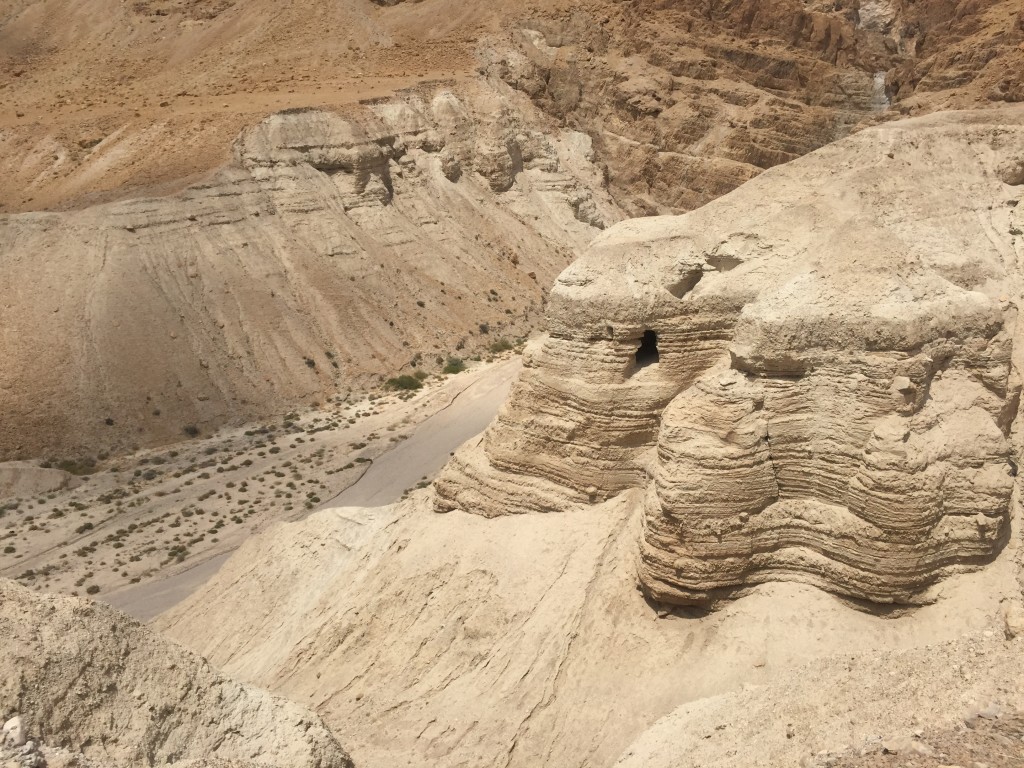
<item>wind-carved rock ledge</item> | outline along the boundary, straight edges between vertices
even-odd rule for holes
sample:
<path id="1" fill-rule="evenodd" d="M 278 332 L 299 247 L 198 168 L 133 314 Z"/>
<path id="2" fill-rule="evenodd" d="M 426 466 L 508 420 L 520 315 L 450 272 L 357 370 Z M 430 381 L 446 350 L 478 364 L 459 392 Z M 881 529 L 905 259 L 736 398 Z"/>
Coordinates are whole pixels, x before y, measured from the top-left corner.
<path id="1" fill-rule="evenodd" d="M 626 221 L 606 231 L 557 280 L 548 309 L 549 333 L 528 348 L 523 376 L 483 441 L 462 448 L 437 482 L 437 510 L 461 509 L 489 516 L 579 508 L 634 487 L 646 487 L 638 564 L 640 585 L 651 598 L 668 603 L 703 604 L 770 580 L 802 581 L 856 599 L 909 604 L 928 600 L 927 589 L 944 576 L 992 561 L 1007 541 L 1019 446 L 1015 441 L 1021 387 L 1018 306 L 1024 250 L 1021 169 L 1024 165 L 1024 109 L 948 113 L 872 129 L 765 173 L 729 195 L 686 215 Z"/>

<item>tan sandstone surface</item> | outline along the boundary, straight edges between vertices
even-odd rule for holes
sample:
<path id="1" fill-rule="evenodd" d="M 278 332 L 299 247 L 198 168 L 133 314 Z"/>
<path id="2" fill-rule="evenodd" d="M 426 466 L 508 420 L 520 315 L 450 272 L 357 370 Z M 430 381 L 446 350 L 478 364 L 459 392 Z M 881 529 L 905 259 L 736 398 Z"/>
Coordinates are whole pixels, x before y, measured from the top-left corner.
<path id="1" fill-rule="evenodd" d="M 949 725 L 994 701 L 1008 711 L 1023 704 L 1017 683 L 1023 645 L 1004 640 L 1001 599 L 1017 590 L 1013 557 L 949 583 L 939 603 L 897 618 L 862 613 L 809 586 L 769 584 L 714 614 L 658 611 L 635 590 L 635 552 L 642 498 L 635 490 L 592 510 L 488 519 L 462 513 L 434 516 L 425 497 L 392 508 L 328 510 L 250 540 L 210 583 L 156 625 L 230 673 L 305 703 L 323 716 L 361 766 L 386 766 L 400 760 L 416 765 L 603 766 L 629 757 L 631 745 L 664 717 L 684 719 L 680 727 L 659 727 L 633 748 L 641 755 L 663 750 L 665 765 L 789 765 L 824 750 L 870 746 L 873 736 L 907 735 L 916 728 Z"/>
<path id="2" fill-rule="evenodd" d="M 939 576 L 991 560 L 1006 543 L 1019 448 L 1014 446 L 1020 379 L 1016 301 L 1020 293 L 1021 169 L 1024 158 L 1024 110 L 942 114 L 873 129 L 758 177 L 735 192 L 685 216 L 628 221 L 595 240 L 587 255 L 563 273 L 551 294 L 548 334 L 527 349 L 524 375 L 479 449 L 465 448 L 438 482 L 438 510 L 458 508 L 487 515 L 554 510 L 595 501 L 633 486 L 647 489 L 640 571 L 645 590 L 658 601 L 705 603 L 730 589 L 784 576 L 873 601 L 914 602 Z M 657 338 L 656 359 L 643 359 L 645 333 Z"/>
<path id="3" fill-rule="evenodd" d="M 882 754 L 884 739 L 946 733 L 974 714 L 1020 709 L 1021 613 L 1017 488 L 1019 386 L 1020 212 L 1024 162 L 1024 111 L 947 113 L 874 128 L 771 171 L 691 214 L 625 222 L 608 230 L 558 279 L 548 307 L 548 333 L 528 346 L 523 374 L 490 430 L 463 446 L 433 487 L 392 508 L 328 510 L 250 540 L 203 589 L 156 624 L 236 676 L 308 703 L 338 732 L 360 765 L 388 765 L 401 758 L 423 765 L 749 765 L 832 764 L 840 754 Z"/>
<path id="4" fill-rule="evenodd" d="M 237 549 L 215 577 L 148 628 L 97 602 L 32 592 L 0 579 L 0 763 L 5 767 L 255 766 L 726 766 L 1017 766 L 1024 632 L 1019 501 L 1024 144 L 1024 38 L 1021 0 L 654 0 L 559 2 L 138 0 L 13 0 L 0 10 L 0 223 L 0 571 L 36 588 L 95 594 L 147 617 L 177 600 Z M 432 484 L 441 457 L 480 426 L 455 424 L 471 385 L 493 375 L 504 388 L 519 361 L 445 379 L 456 359 L 504 355 L 538 327 L 509 400 L 485 434 L 466 443 Z M 429 383 L 416 397 L 375 389 L 385 378 L 416 373 Z"/>

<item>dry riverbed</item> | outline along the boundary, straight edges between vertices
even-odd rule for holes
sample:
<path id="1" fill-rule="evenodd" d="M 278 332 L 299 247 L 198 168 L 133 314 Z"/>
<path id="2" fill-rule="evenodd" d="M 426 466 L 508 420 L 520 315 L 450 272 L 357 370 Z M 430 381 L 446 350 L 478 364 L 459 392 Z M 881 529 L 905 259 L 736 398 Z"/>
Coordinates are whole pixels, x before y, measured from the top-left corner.
<path id="1" fill-rule="evenodd" d="M 275 522 L 300 519 L 349 490 L 350 497 L 369 470 L 414 434 L 422 448 L 387 465 L 439 467 L 457 444 L 484 427 L 521 367 L 518 356 L 507 354 L 494 362 L 476 364 L 460 374 L 429 379 L 416 393 L 384 392 L 337 398 L 319 408 L 289 414 L 277 421 L 222 430 L 214 436 L 111 459 L 91 474 L 74 478 L 51 472 L 55 480 L 71 481 L 71 486 L 0 499 L 0 575 L 37 590 L 117 599 L 120 595 L 165 581 L 180 581 L 189 570 L 211 570 L 250 535 Z M 397 470 L 373 481 L 372 491 L 383 503 L 430 482 L 431 472 L 412 478 Z M 35 466 L 7 466 L 7 474 L 36 471 Z M 451 428 L 461 420 L 462 410 L 467 418 L 461 431 Z M 191 584 L 187 591 L 166 602 L 173 603 L 199 584 Z"/>

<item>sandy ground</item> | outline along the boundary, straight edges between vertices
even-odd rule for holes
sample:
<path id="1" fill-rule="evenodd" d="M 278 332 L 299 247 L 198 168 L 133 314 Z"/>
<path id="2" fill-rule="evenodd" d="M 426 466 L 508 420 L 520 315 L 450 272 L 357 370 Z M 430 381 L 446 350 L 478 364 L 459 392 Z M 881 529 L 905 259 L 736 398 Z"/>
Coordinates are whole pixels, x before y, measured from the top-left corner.
<path id="1" fill-rule="evenodd" d="M 183 599 L 212 575 L 248 536 L 279 520 L 297 520 L 326 505 L 383 505 L 397 500 L 418 485 L 426 484 L 458 445 L 484 429 L 504 399 L 521 366 L 518 356 L 508 356 L 492 364 L 480 364 L 458 375 L 434 378 L 412 397 L 378 393 L 349 400 L 342 397 L 317 409 L 289 415 L 281 422 L 223 430 L 213 437 L 114 459 L 75 488 L 40 493 L 32 497 L 0 498 L 0 574 L 36 589 L 94 596 L 145 620 Z"/>

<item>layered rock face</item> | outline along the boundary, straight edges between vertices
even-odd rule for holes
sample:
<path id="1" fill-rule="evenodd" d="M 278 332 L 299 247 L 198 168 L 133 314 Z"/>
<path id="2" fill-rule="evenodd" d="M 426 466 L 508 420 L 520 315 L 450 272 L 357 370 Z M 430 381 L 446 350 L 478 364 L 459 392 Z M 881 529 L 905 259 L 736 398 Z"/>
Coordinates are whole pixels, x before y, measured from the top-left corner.
<path id="1" fill-rule="evenodd" d="M 1018 3 L 987 0 L 967 6 L 950 0 L 918 2 L 811 3 L 789 0 L 708 3 L 635 1 L 611 7 L 601 3 L 583 3 L 572 11 L 532 17 L 505 47 L 489 53 L 488 70 L 530 96 L 540 107 L 593 137 L 600 158 L 607 166 L 615 199 L 633 215 L 685 212 L 724 194 L 763 170 L 793 159 L 876 121 L 953 106 L 964 107 L 1024 99 L 1020 74 L 1024 69 L 1024 27 Z"/>
<path id="2" fill-rule="evenodd" d="M 108 767 L 204 763 L 316 768 L 352 768 L 350 759 L 318 716 L 291 702 L 224 677 L 202 659 L 107 606 L 82 599 L 35 594 L 7 580 L 0 580 L 0 631 L 5 647 L 0 662 L 0 713 L 19 713 L 24 737 L 43 741 L 51 747 L 63 747 Z"/>
<path id="3" fill-rule="evenodd" d="M 578 506 L 635 486 L 647 488 L 638 570 L 648 595 L 672 603 L 703 603 L 764 580 L 803 580 L 848 596 L 882 602 L 915 602 L 941 576 L 988 561 L 1006 542 L 1018 449 L 1011 445 L 1021 389 L 1015 346 L 1022 257 L 1020 168 L 1024 160 L 1024 109 L 943 115 L 872 129 L 774 170 L 690 215 L 624 222 L 608 231 L 557 281 L 549 307 L 550 332 L 528 354 L 524 376 L 480 445 L 463 448 L 438 482 L 437 507 L 492 515 Z"/>
<path id="4" fill-rule="evenodd" d="M 498 83 L 467 86 L 460 96 L 446 88 L 431 88 L 366 106 L 348 117 L 313 110 L 278 114 L 245 131 L 236 142 L 234 163 L 177 196 L 125 201 L 62 214 L 22 214 L 0 217 L 0 351 L 6 363 L 0 368 L 0 459 L 39 456 L 73 458 L 178 438 L 224 424 L 269 415 L 421 366 L 436 371 L 448 355 L 470 355 L 498 337 L 523 335 L 534 326 L 551 280 L 618 212 L 603 190 L 603 177 L 593 163 L 589 137 L 552 128 L 530 103 Z"/>

